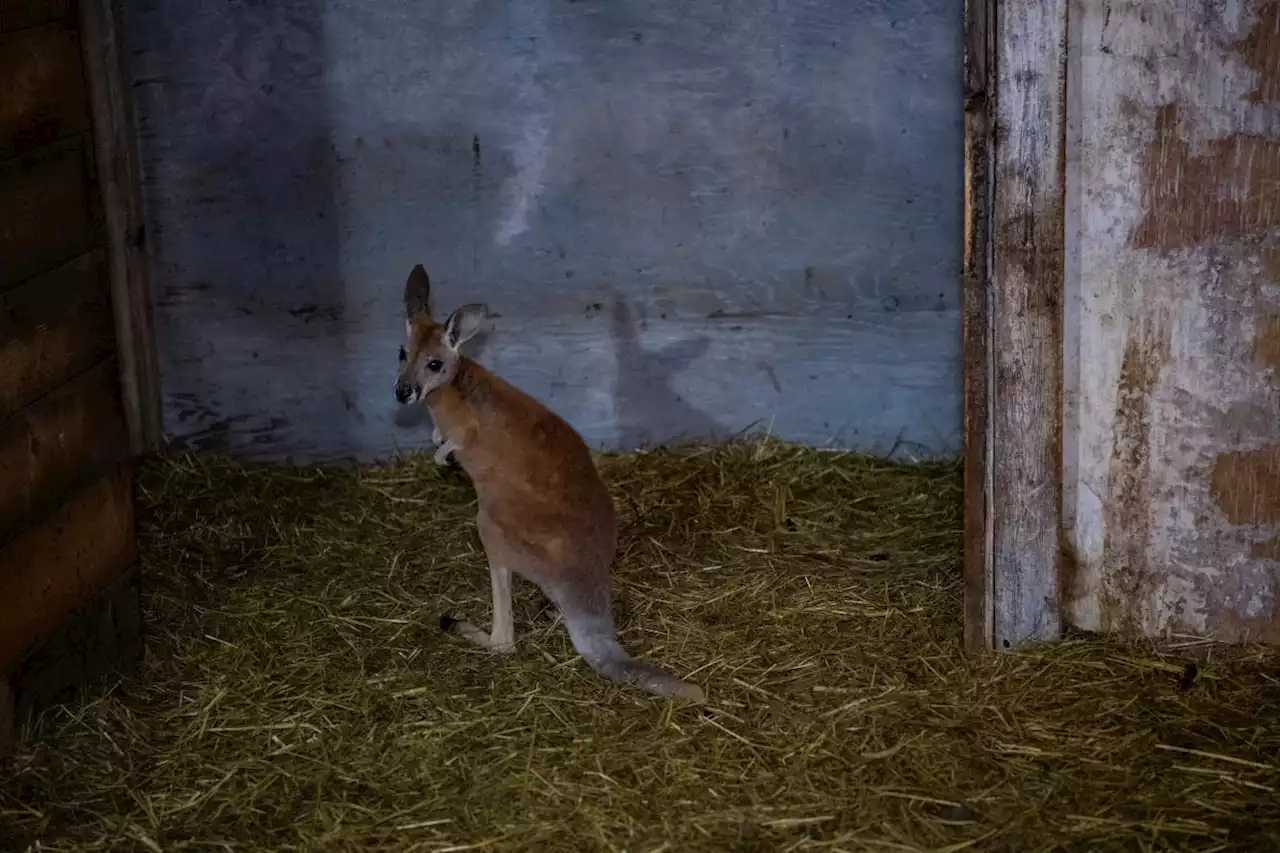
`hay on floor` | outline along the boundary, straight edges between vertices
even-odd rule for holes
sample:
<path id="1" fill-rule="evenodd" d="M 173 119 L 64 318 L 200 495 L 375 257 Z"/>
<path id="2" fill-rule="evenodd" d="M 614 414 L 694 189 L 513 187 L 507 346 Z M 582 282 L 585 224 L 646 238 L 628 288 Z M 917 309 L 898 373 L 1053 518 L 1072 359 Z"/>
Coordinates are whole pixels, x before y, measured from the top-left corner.
<path id="1" fill-rule="evenodd" d="M 157 464 L 144 476 L 143 561 L 148 588 L 148 660 L 137 680 L 48 718 L 41 736 L 0 774 L 0 850 L 91 851 L 817 851 L 1280 850 L 1280 655 L 1257 649 L 1230 652 L 1191 640 L 1162 649 L 1091 639 L 983 659 L 964 656 L 960 644 L 960 478 L 956 465 L 905 465 L 746 441 L 711 451 L 608 456 L 600 463 L 616 493 L 623 531 L 616 586 L 622 640 L 630 649 L 708 687 L 710 707 L 657 699 L 602 682 L 579 660 L 537 591 L 517 585 L 518 653 L 499 658 L 440 634 L 441 613 L 488 621 L 488 579 L 472 521 L 473 494 L 462 476 L 418 457 L 402 465 L 359 471 L 244 468 L 214 459 L 177 458 Z"/>

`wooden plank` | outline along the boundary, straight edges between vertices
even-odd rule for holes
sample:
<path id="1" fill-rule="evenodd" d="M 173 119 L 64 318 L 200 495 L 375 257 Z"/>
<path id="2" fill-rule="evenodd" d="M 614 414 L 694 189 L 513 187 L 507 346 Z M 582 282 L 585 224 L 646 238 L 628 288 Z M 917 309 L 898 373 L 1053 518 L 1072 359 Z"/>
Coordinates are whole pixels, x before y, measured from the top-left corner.
<path id="1" fill-rule="evenodd" d="M 1066 0 L 1009 0 L 999 5 L 994 25 L 995 83 L 991 281 L 992 372 L 989 376 L 991 448 L 993 645 L 1011 649 L 1029 641 L 1054 639 L 1060 635 L 1058 588 L 1061 513 L 1062 343 L 1061 297 L 1064 284 Z"/>
<path id="2" fill-rule="evenodd" d="M 0 295 L 0 421 L 113 354 L 114 343 L 109 286 L 106 280 L 105 252 L 97 251 L 85 254 L 54 270 Z"/>
<path id="3" fill-rule="evenodd" d="M 105 225 L 123 395 L 132 449 L 136 455 L 159 451 L 163 432 L 162 405 L 149 276 L 149 259 L 146 254 L 141 170 L 133 124 L 134 116 L 122 37 L 119 5 L 111 0 L 81 0 L 80 10 L 84 44 L 84 66 L 89 77 L 99 193 Z"/>
<path id="4" fill-rule="evenodd" d="M 489 346 L 478 354 L 487 366 L 564 414 L 594 447 L 625 448 L 698 436 L 727 437 L 752 426 L 791 440 L 921 458 L 952 457 L 960 451 L 959 311 L 875 313 L 857 317 L 763 317 L 744 322 L 653 318 L 644 322 L 624 304 L 597 318 L 567 315 L 530 322 L 524 317 L 497 317 Z M 166 398 L 169 436 L 196 451 L 227 453 L 248 461 L 308 463 L 353 457 L 362 461 L 386 460 L 428 442 L 431 428 L 414 426 L 415 410 L 386 406 L 384 347 L 377 342 L 393 332 L 373 324 L 358 333 L 346 325 L 347 341 L 328 324 L 307 325 L 254 303 L 227 299 L 223 291 L 189 291 L 165 309 L 172 335 L 166 335 Z M 845 384 L 858 386 L 857 400 L 830 393 Z M 859 408 L 862 397 L 881 399 L 876 407 Z M 316 385 L 316 375 L 333 377 L 329 385 Z M 744 360 L 750 352 L 770 357 Z"/>
<path id="5" fill-rule="evenodd" d="M 0 544 L 42 517 L 47 517 L 75 487 L 95 480 L 130 457 L 127 436 L 119 396 L 116 362 L 110 358 L 0 425 L 0 470 L 5 471 L 4 488 L 0 492 Z"/>
<path id="6" fill-rule="evenodd" d="M 11 159 L 0 165 L 0 293 L 35 275 L 43 273 L 89 250 L 96 239 L 91 194 L 87 178 L 83 149 L 79 138 L 49 147 L 31 155 Z"/>
<path id="7" fill-rule="evenodd" d="M 988 374 L 990 361 L 989 266 L 990 239 L 989 218 L 991 195 L 990 169 L 991 43 L 992 0 L 966 0 L 964 141 L 965 145 L 963 295 L 964 396 L 963 401 L 964 449 L 964 590 L 965 646 L 971 650 L 988 649 L 992 643 L 991 545 L 989 468 L 990 450 Z"/>
<path id="8" fill-rule="evenodd" d="M 69 16 L 71 11 L 71 0 L 0 0 L 0 34 L 8 33 L 40 25 Z"/>
<path id="9" fill-rule="evenodd" d="M 124 572 L 137 559 L 132 468 L 125 466 L 96 482 L 65 503 L 57 514 L 0 550 L 0 672 L 7 672 L 26 651 L 56 628 L 72 611 Z"/>
<path id="10" fill-rule="evenodd" d="M 0 38 L 0 80 L 4 81 L 5 95 L 0 101 L 0 160 L 25 154 L 52 142 L 86 131 L 89 127 L 89 115 L 79 34 L 67 21 L 54 23 L 29 29 Z"/>
<path id="11" fill-rule="evenodd" d="M 1079 567 L 1066 612 L 1072 626 L 1139 636 L 1200 635 L 1223 641 L 1280 643 L 1280 372 L 1271 355 L 1280 295 L 1280 126 L 1260 120 L 1280 106 L 1280 1 L 1257 0 L 1236 5 L 1173 4 L 1154 15 L 1140 4 L 1084 4 L 1080 10 L 1080 244 L 1080 336 L 1079 453 L 1068 474 L 1076 495 L 1073 533 Z M 1188 33 L 1196 33 L 1194 50 L 1187 49 Z"/>

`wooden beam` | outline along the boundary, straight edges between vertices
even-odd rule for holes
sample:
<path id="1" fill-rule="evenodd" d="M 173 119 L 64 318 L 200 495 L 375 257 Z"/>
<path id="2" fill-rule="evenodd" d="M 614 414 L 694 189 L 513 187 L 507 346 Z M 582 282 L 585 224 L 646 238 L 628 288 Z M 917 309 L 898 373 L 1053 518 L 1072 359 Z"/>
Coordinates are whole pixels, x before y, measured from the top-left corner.
<path id="1" fill-rule="evenodd" d="M 125 410 L 133 453 L 140 455 L 155 452 L 161 447 L 163 422 L 150 288 L 149 264 L 144 245 L 145 223 L 141 186 L 141 171 L 133 124 L 133 108 L 121 37 L 120 11 L 116 0 L 82 0 L 79 5 L 85 72 L 88 79 L 99 191 L 104 214 L 118 353 Z"/>
<path id="2" fill-rule="evenodd" d="M 987 375 L 989 454 L 986 492 L 990 515 L 990 567 L 986 577 L 992 603 L 990 643 L 997 648 L 1013 648 L 1031 641 L 1057 639 L 1061 630 L 1058 582 L 1061 555 L 1063 338 L 1062 329 L 1065 240 L 1065 141 L 1067 0 L 1003 0 L 986 23 L 991 30 L 990 71 L 991 160 L 990 259 L 987 305 L 990 349 Z"/>
<path id="3" fill-rule="evenodd" d="M 990 110 L 993 87 L 990 38 L 993 0 L 967 0 L 964 63 L 964 111 L 965 179 L 963 284 L 964 456 L 964 591 L 965 647 L 970 650 L 988 649 L 992 643 L 992 615 L 989 463 L 990 457 L 989 406 L 990 317 L 988 300 L 990 239 L 989 235 L 991 132 Z"/>

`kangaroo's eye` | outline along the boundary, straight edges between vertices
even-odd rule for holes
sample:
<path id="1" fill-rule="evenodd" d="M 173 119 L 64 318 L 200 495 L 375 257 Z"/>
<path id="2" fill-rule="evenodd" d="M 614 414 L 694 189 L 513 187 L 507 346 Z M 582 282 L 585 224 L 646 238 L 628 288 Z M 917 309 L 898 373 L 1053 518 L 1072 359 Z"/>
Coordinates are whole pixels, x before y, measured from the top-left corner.
<path id="1" fill-rule="evenodd" d="M 402 344 L 399 349 L 398 359 L 402 364 L 407 360 L 407 353 L 405 348 Z"/>
<path id="2" fill-rule="evenodd" d="M 443 366 L 443 362 L 439 359 L 432 359 L 426 363 L 426 368 L 432 372 L 439 372 Z"/>

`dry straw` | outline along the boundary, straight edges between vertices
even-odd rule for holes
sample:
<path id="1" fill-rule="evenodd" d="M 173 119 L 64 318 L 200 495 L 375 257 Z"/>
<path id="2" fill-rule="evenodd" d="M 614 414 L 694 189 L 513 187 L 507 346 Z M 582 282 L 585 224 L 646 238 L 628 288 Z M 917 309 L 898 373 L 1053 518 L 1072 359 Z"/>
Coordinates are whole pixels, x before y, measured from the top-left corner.
<path id="1" fill-rule="evenodd" d="M 160 462 L 144 476 L 143 559 L 148 590 L 148 659 L 138 679 L 48 718 L 38 739 L 0 774 L 0 849 L 67 851 L 681 851 L 1280 851 L 1280 656 L 1276 652 L 1083 640 L 982 659 L 960 650 L 960 481 L 955 465 L 908 466 L 752 440 L 716 449 L 601 457 L 616 495 L 623 529 L 616 597 L 623 642 L 634 652 L 707 685 L 710 708 L 657 699 L 604 683 L 586 669 L 535 589 L 517 585 L 518 653 L 500 659 L 440 634 L 441 613 L 488 620 L 488 580 L 472 521 L 473 495 L 463 476 L 424 459 L 363 471 L 246 468 L 204 457 Z"/>

